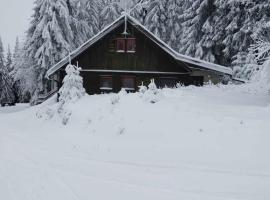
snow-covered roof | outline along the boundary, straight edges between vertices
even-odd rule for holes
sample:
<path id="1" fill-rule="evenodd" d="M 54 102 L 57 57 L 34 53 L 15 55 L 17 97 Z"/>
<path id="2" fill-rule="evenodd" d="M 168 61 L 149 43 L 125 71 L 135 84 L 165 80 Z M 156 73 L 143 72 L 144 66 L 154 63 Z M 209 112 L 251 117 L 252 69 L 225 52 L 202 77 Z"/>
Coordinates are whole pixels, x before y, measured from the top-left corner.
<path id="1" fill-rule="evenodd" d="M 46 77 L 47 76 L 48 77 L 55 73 L 57 71 L 64 66 L 68 64 L 69 60 L 69 56 L 72 59 L 76 57 L 86 50 L 113 30 L 118 27 L 121 26 L 125 19 L 127 16 L 127 20 L 140 31 L 147 36 L 161 48 L 169 54 L 175 59 L 181 62 L 188 63 L 186 64 L 191 64 L 193 68 L 213 70 L 214 71 L 230 75 L 232 75 L 232 69 L 223 66 L 208 62 L 188 56 L 180 54 L 174 50 L 168 45 L 148 30 L 138 21 L 134 18 L 129 15 L 122 15 L 116 20 L 111 24 L 106 27 L 96 35 L 82 45 L 74 51 L 68 56 L 63 59 L 47 71 Z"/>

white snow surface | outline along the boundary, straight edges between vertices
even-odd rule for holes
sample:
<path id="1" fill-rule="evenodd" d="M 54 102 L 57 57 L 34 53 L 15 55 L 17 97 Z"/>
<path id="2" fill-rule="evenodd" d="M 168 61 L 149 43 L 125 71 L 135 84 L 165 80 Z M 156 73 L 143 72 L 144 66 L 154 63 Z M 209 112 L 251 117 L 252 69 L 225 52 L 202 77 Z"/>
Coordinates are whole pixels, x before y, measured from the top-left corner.
<path id="1" fill-rule="evenodd" d="M 153 104 L 144 100 L 139 93 L 131 94 L 124 93 L 86 96 L 70 107 L 72 114 L 68 123 L 65 127 L 57 116 L 50 119 L 45 117 L 40 118 L 36 116 L 45 116 L 45 111 L 49 108 L 54 109 L 54 98 L 37 107 L 29 107 L 23 104 L 13 107 L 0 109 L 0 199 L 7 200 L 19 199 L 24 200 L 106 200 L 110 199 L 125 200 L 180 200 L 270 200 L 270 147 L 269 143 L 270 139 L 270 96 L 265 89 L 259 89 L 247 85 L 233 86 L 224 86 L 187 87 L 161 90 L 159 101 Z"/>

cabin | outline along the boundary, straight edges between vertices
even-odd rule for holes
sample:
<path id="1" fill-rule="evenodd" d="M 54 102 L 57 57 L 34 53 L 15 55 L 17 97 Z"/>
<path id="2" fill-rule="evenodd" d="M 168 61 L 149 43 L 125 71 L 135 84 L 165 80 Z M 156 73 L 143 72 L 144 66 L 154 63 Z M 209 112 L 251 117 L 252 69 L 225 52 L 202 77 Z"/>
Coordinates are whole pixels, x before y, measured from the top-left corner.
<path id="1" fill-rule="evenodd" d="M 75 65 L 78 65 L 81 69 L 81 75 L 84 81 L 84 86 L 88 94 L 98 94 L 112 92 L 118 92 L 123 88 L 130 92 L 135 92 L 142 83 L 146 85 L 153 79 L 159 88 L 168 87 L 173 87 L 178 83 L 185 85 L 192 85 L 201 86 L 205 83 L 210 81 L 215 84 L 223 82 L 232 76 L 232 70 L 226 67 L 204 61 L 180 54 L 175 51 L 149 31 L 135 19 L 126 14 L 119 18 L 77 49 L 54 66 L 49 69 L 46 76 L 51 81 L 47 88 L 47 96 L 58 91 L 62 84 L 62 81 L 65 75 L 65 67 L 70 62 Z"/>

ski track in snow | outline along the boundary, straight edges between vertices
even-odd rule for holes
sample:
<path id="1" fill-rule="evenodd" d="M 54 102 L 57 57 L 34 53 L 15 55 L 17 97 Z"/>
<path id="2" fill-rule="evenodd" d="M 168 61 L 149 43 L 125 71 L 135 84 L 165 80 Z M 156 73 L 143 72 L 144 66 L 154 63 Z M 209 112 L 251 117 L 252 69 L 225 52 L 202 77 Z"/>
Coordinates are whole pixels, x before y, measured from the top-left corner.
<path id="1" fill-rule="evenodd" d="M 182 91 L 164 91 L 164 98 L 155 106 L 142 101 L 139 105 L 143 111 L 139 112 L 136 103 L 136 93 L 120 98 L 120 104 L 112 107 L 109 103 L 111 95 L 89 97 L 82 104 L 89 100 L 89 110 L 81 109 L 70 122 L 75 124 L 66 127 L 62 126 L 59 121 L 46 121 L 36 118 L 35 114 L 39 107 L 32 108 L 22 105 L 11 108 L 0 108 L 0 123 L 1 127 L 0 138 L 0 199 L 10 200 L 21 199 L 57 200 L 61 199 L 70 200 L 107 199 L 144 199 L 227 200 L 270 200 L 269 140 L 268 131 L 269 107 L 267 106 L 268 96 L 261 94 L 246 94 L 244 101 L 246 104 L 239 105 L 239 99 L 243 93 L 241 89 L 223 90 L 214 88 L 195 88 Z M 160 112 L 169 120 L 162 123 L 157 119 L 148 117 Z M 178 122 L 176 116 L 186 121 L 182 122 L 180 127 L 186 131 L 172 133 Z M 135 107 L 133 119 L 127 109 L 133 109 L 131 105 Z M 120 128 L 125 130 L 121 136 L 117 134 Z M 214 126 L 221 126 L 223 130 L 219 132 L 214 131 L 219 129 Z M 138 115 L 145 110 L 145 116 Z M 202 129 L 197 134 L 192 131 Z M 256 105 L 252 104 L 253 100 L 257 100 Z M 177 115 L 179 111 L 185 116 Z M 241 124 L 224 124 L 237 122 Z M 143 123 L 142 128 L 136 125 Z M 76 116 L 80 116 L 76 124 Z M 196 103 L 199 96 L 201 101 Z M 215 92 L 217 97 L 213 99 Z M 165 129 L 169 125 L 173 127 Z M 197 123 L 193 123 L 195 118 Z M 187 125 L 192 122 L 192 126 Z M 208 127 L 210 123 L 213 127 Z"/>

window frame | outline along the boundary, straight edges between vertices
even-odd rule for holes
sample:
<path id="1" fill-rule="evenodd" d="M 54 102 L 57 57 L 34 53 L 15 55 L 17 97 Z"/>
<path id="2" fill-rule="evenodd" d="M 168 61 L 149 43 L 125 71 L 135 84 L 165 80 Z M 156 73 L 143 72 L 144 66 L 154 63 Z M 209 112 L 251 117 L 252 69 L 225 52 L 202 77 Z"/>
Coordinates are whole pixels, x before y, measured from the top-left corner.
<path id="1" fill-rule="evenodd" d="M 121 78 L 121 88 L 122 88 L 128 91 L 136 91 L 136 76 L 128 75 L 122 75 Z M 132 80 L 133 84 L 133 87 L 124 87 L 124 83 L 125 79 L 128 79 Z"/>
<path id="2" fill-rule="evenodd" d="M 116 52 L 121 53 L 125 53 L 126 51 L 126 43 L 125 38 L 116 38 Z M 121 49 L 119 48 L 120 44 L 120 41 L 123 42 L 123 49 Z"/>
<path id="3" fill-rule="evenodd" d="M 136 53 L 136 38 L 126 38 L 126 52 L 129 53 Z M 135 50 L 128 50 L 128 48 L 129 42 L 133 42 L 131 43 L 134 49 Z"/>
<path id="4" fill-rule="evenodd" d="M 112 91 L 113 89 L 113 76 L 111 75 L 100 75 L 100 85 L 99 89 L 102 91 Z M 104 80 L 110 80 L 110 83 L 111 87 L 104 87 Z"/>
<path id="5" fill-rule="evenodd" d="M 116 48 L 116 52 L 119 53 L 136 53 L 136 38 L 116 38 L 115 40 L 116 46 L 115 44 Z M 133 47 L 133 50 L 128 50 L 128 47 L 131 43 L 131 47 Z M 119 43 L 122 43 L 123 47 L 123 48 L 124 49 L 118 48 L 122 45 Z"/>

